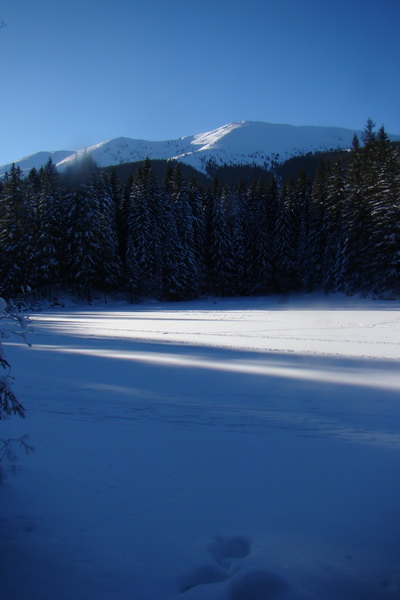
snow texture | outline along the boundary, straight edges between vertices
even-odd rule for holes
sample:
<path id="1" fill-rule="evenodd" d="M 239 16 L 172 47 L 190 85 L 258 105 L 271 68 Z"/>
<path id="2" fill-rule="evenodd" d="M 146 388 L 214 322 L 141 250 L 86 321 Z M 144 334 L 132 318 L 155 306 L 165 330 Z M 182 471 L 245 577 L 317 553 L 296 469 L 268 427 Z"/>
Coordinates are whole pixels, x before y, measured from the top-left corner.
<path id="1" fill-rule="evenodd" d="M 241 121 L 228 124 L 211 131 L 174 140 L 160 141 L 150 141 L 121 137 L 100 143 L 54 160 L 61 171 L 86 154 L 90 154 L 98 166 L 102 167 L 144 160 L 148 157 L 152 159 L 174 159 L 190 165 L 200 171 L 205 172 L 207 163 L 211 160 L 220 165 L 250 164 L 265 167 L 271 166 L 271 161 L 282 162 L 290 157 L 311 152 L 350 148 L 355 133 L 360 137 L 363 132 L 337 127 L 298 126 L 248 121 Z M 34 166 L 37 167 L 46 162 L 50 153 L 39 153 L 16 162 L 25 172 Z M 9 169 L 11 165 L 0 166 L 0 175 Z M 400 136 L 390 135 L 391 140 L 400 140 Z"/>
<path id="2" fill-rule="evenodd" d="M 25 421 L 13 418 L 1 423 L 1 438 L 29 435 L 36 454 L 20 458 L 18 475 L 8 478 L 0 489 L 0 598 L 7 600 L 301 600 L 398 600 L 400 591 L 399 543 L 400 535 L 400 341 L 400 303 L 311 296 L 304 297 L 209 300 L 166 304 L 154 302 L 135 306 L 118 303 L 47 310 L 33 314 L 32 349 L 12 340 L 6 346 L 16 379 L 15 390 L 27 409 Z"/>

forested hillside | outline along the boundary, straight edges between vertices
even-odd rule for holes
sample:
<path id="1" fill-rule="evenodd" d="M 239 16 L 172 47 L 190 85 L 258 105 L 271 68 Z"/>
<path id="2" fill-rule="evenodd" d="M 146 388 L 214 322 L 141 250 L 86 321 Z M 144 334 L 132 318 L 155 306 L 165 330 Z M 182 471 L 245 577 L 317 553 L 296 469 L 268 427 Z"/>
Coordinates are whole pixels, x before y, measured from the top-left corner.
<path id="1" fill-rule="evenodd" d="M 145 297 L 172 300 L 192 299 L 204 293 L 222 296 L 280 292 L 322 290 L 326 292 L 358 293 L 390 296 L 400 294 L 400 173 L 398 151 L 390 142 L 383 126 L 376 134 L 369 120 L 360 143 L 356 136 L 344 162 L 338 155 L 331 164 L 321 162 L 312 180 L 301 170 L 294 180 L 271 176 L 250 184 L 222 185 L 215 178 L 213 188 L 206 189 L 195 178 L 185 179 L 179 163 L 168 163 L 162 184 L 154 174 L 150 160 L 145 162 L 125 183 L 115 172 L 100 171 L 89 159 L 61 176 L 50 161 L 38 171 L 33 169 L 25 179 L 18 168 L 13 167 L 2 180 L 0 194 L 1 295 L 12 298 L 28 286 L 38 294 L 51 294 L 55 285 L 91 299 L 93 291 L 124 292 L 133 302 Z"/>

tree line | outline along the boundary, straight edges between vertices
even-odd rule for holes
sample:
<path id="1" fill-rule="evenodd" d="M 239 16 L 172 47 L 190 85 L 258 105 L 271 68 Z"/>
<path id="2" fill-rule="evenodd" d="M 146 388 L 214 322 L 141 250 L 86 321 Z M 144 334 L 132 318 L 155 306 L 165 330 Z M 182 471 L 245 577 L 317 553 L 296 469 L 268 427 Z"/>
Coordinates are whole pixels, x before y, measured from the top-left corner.
<path id="1" fill-rule="evenodd" d="M 13 166 L 0 183 L 0 296 L 15 297 L 28 287 L 44 295 L 57 286 L 90 299 L 94 292 L 124 292 L 132 302 L 150 297 L 162 300 L 187 300 L 206 294 L 221 296 L 261 294 L 318 290 L 389 297 L 400 293 L 400 176 L 399 157 L 382 126 L 376 133 L 373 122 L 368 120 L 361 141 L 355 136 L 345 167 L 339 160 L 331 164 L 322 162 L 312 180 L 301 171 L 295 180 L 281 181 L 272 175 L 267 183 L 257 181 L 250 185 L 223 186 L 216 180 L 211 190 L 201 187 L 194 178 L 186 181 L 178 162 L 168 163 L 162 184 L 156 179 L 148 159 L 126 183 L 122 184 L 114 172 L 100 171 L 88 156 L 66 174 L 59 174 L 50 159 L 45 166 L 24 177 L 18 167 Z"/>

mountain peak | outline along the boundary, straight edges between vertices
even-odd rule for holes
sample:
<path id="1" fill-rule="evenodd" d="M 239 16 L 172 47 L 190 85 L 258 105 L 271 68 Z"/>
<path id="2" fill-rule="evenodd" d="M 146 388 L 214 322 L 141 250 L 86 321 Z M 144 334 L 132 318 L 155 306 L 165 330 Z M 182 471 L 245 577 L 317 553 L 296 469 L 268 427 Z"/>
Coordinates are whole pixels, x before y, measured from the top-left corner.
<path id="1" fill-rule="evenodd" d="M 308 126 L 296 126 L 285 124 L 277 124 L 255 121 L 238 121 L 226 124 L 213 130 L 177 139 L 162 141 L 152 141 L 122 137 L 109 140 L 75 152 L 62 151 L 58 152 L 41 152 L 14 162 L 26 173 L 33 167 L 38 168 L 51 156 L 59 169 L 64 170 L 84 154 L 90 154 L 98 166 L 102 167 L 132 162 L 141 161 L 148 157 L 152 159 L 177 160 L 190 165 L 199 171 L 206 172 L 207 164 L 211 161 L 220 165 L 250 164 L 268 168 L 273 161 L 282 162 L 294 156 L 311 152 L 351 148 L 354 134 L 361 135 L 362 131 L 336 127 Z M 10 164 L 0 167 L 0 175 L 10 169 Z M 391 140 L 400 140 L 400 136 L 390 135 Z"/>

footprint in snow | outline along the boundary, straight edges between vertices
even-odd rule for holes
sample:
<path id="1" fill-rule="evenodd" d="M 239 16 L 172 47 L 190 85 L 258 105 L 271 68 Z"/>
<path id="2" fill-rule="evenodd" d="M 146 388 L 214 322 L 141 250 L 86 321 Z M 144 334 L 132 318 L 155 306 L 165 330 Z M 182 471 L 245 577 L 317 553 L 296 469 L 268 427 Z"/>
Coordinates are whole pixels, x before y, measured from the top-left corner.
<path id="1" fill-rule="evenodd" d="M 252 568 L 248 569 L 244 569 L 235 575 L 230 582 L 228 590 L 228 596 L 229 600 L 268 600 L 278 598 L 289 589 L 289 585 L 285 579 L 273 572 L 262 568 Z"/>
<path id="2" fill-rule="evenodd" d="M 273 572 L 263 568 L 247 567 L 243 562 L 251 554 L 251 546 L 249 540 L 242 536 L 222 536 L 215 538 L 209 546 L 209 550 L 213 561 L 197 568 L 188 573 L 181 581 L 180 591 L 181 595 L 198 586 L 217 584 L 229 580 L 224 598 L 228 600 L 271 600 L 278 598 L 288 590 L 290 586 L 284 578 Z"/>
<path id="3" fill-rule="evenodd" d="M 234 571 L 234 564 L 239 559 L 247 557 L 250 552 L 250 544 L 248 540 L 241 536 L 225 536 L 221 537 L 216 537 L 209 546 L 209 551 L 213 561 L 196 568 L 195 568 L 181 579 L 180 588 L 182 594 L 200 585 L 213 584 L 221 582 L 231 578 Z"/>
<path id="4" fill-rule="evenodd" d="M 194 569 L 181 579 L 180 592 L 184 593 L 200 585 L 210 584 L 214 584 L 228 579 L 231 575 L 226 571 L 215 565 L 209 564 L 204 565 Z"/>
<path id="5" fill-rule="evenodd" d="M 225 568 L 229 568 L 235 561 L 235 559 L 243 559 L 250 555 L 250 542 L 245 538 L 241 536 L 235 536 L 233 537 L 216 537 L 212 544 L 210 546 L 210 552 L 216 563 Z"/>

